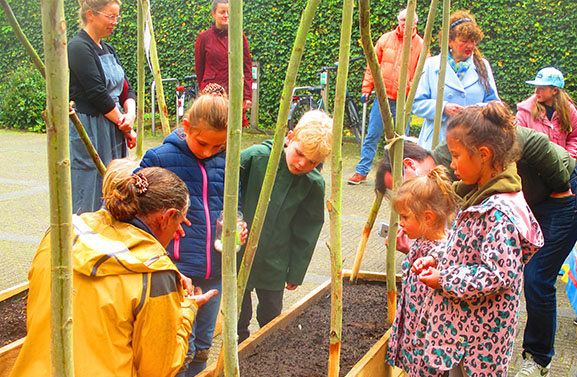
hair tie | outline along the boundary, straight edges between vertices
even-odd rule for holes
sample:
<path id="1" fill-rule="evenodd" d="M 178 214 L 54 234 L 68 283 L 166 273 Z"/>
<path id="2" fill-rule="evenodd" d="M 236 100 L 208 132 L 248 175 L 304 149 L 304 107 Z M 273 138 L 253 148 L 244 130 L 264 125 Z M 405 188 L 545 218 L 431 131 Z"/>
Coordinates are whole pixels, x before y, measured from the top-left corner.
<path id="1" fill-rule="evenodd" d="M 138 197 L 143 195 L 147 192 L 149 185 L 149 183 L 146 177 L 139 172 L 135 173 L 133 173 L 132 176 L 135 180 L 134 185 L 136 189 Z"/>
<path id="2" fill-rule="evenodd" d="M 456 21 L 451 24 L 449 29 L 452 29 L 457 26 L 465 22 L 472 22 L 472 19 L 468 18 L 463 18 Z"/>
<path id="3" fill-rule="evenodd" d="M 220 85 L 215 83 L 209 83 L 201 92 L 200 94 L 203 95 L 207 94 L 224 97 L 226 93 L 225 89 Z"/>

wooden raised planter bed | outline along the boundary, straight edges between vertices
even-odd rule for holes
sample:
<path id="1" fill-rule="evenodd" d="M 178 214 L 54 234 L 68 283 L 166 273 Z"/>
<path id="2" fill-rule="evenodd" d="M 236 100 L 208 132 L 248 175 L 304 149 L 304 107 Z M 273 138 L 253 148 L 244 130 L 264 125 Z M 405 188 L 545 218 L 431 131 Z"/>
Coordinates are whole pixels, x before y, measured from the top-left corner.
<path id="1" fill-rule="evenodd" d="M 330 290 L 330 279 L 329 279 L 292 306 L 288 311 L 284 312 L 268 324 L 259 330 L 239 345 L 239 360 L 253 353 L 256 347 L 272 334 L 276 332 L 281 331 L 291 324 L 295 318 L 307 308 L 317 301 Z M 397 377 L 406 375 L 401 369 L 388 366 L 384 360 L 390 335 L 390 328 L 354 366 L 348 373 L 346 377 Z M 367 272 L 361 271 L 358 279 L 368 281 L 386 281 L 386 274 Z M 202 373 L 197 377 L 210 377 L 215 375 L 216 363 L 213 363 Z M 344 278 L 350 277 L 350 271 L 344 271 Z M 400 281 L 400 276 L 397 276 L 397 281 Z"/>
<path id="2" fill-rule="evenodd" d="M 330 279 L 318 287 L 264 327 L 252 335 L 239 346 L 239 359 L 253 352 L 256 346 L 273 333 L 285 328 L 303 311 L 318 300 L 330 290 Z M 346 377 L 401 377 L 406 375 L 402 370 L 385 365 L 384 359 L 390 335 L 390 328 L 355 365 L 348 373 Z M 24 338 L 0 348 L 0 377 L 8 377 L 24 341 Z M 10 298 L 28 288 L 28 283 L 12 288 L 12 289 L 0 292 L 0 301 Z M 386 274 L 366 272 L 360 271 L 359 279 L 370 281 L 386 281 Z M 198 377 L 209 377 L 213 375 L 216 366 L 214 362 Z M 344 271 L 344 278 L 349 277 L 350 271 Z"/>
<path id="3" fill-rule="evenodd" d="M 20 339 L 0 348 L 0 377 L 7 377 L 12 369 L 17 357 L 24 342 L 25 337 Z M 8 299 L 26 290 L 29 286 L 28 282 L 26 282 L 13 287 L 6 290 L 0 291 L 0 302 Z"/>

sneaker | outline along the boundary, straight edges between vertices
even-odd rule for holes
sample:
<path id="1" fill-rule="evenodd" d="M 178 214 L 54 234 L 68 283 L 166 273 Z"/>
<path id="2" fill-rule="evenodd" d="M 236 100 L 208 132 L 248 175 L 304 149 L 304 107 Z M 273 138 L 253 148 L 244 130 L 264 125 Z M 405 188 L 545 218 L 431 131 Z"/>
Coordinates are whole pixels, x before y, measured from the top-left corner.
<path id="1" fill-rule="evenodd" d="M 544 367 L 535 362 L 532 356 L 528 352 L 524 355 L 527 357 L 524 361 L 522 365 L 521 369 L 514 377 L 541 377 L 548 376 L 549 372 L 549 366 Z"/>
<path id="2" fill-rule="evenodd" d="M 352 177 L 347 180 L 347 183 L 350 184 L 354 185 L 358 185 L 367 181 L 367 177 L 362 175 L 358 173 L 355 173 Z"/>
<path id="3" fill-rule="evenodd" d="M 573 324 L 577 326 L 577 317 L 575 317 L 573 321 Z"/>

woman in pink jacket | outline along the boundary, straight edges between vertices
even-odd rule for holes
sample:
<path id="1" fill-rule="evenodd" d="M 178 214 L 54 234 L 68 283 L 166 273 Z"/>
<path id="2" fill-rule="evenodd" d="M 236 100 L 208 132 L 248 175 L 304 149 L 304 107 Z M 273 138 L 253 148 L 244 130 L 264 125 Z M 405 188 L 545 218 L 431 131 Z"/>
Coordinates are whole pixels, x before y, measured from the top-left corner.
<path id="1" fill-rule="evenodd" d="M 577 111 L 571 97 L 563 90 L 564 84 L 564 78 L 562 73 L 558 70 L 552 67 L 547 67 L 540 70 L 537 74 L 534 80 L 525 82 L 536 86 L 535 90 L 535 94 L 517 105 L 517 110 L 516 121 L 518 125 L 536 130 L 547 135 L 551 141 L 565 148 L 573 158 L 577 158 Z"/>

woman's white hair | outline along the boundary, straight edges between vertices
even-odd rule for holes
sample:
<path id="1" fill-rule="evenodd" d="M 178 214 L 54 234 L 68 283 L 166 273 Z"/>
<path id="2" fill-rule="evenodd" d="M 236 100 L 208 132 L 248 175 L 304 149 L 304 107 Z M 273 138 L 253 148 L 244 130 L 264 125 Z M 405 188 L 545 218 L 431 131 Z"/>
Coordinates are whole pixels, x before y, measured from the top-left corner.
<path id="1" fill-rule="evenodd" d="M 398 15 L 397 18 L 399 22 L 402 19 L 406 19 L 407 11 L 406 7 L 405 9 L 401 10 Z M 414 18 L 414 24 L 417 24 L 419 19 L 417 14 L 415 11 Z"/>

